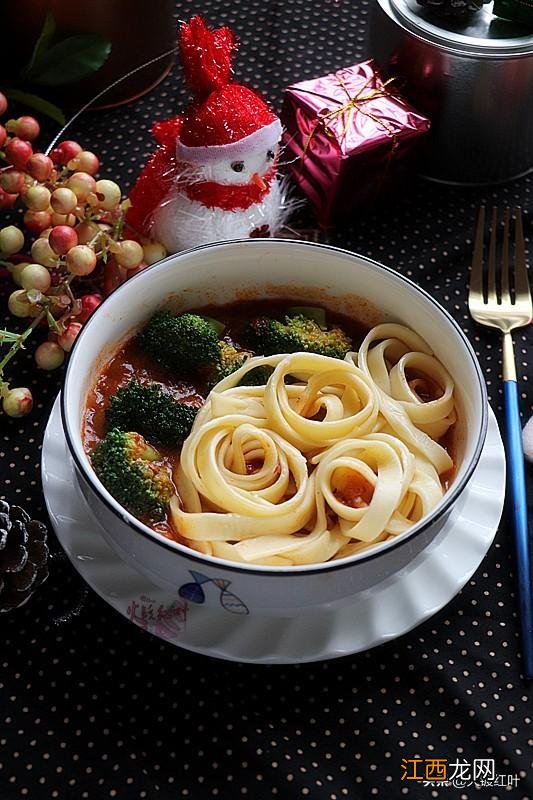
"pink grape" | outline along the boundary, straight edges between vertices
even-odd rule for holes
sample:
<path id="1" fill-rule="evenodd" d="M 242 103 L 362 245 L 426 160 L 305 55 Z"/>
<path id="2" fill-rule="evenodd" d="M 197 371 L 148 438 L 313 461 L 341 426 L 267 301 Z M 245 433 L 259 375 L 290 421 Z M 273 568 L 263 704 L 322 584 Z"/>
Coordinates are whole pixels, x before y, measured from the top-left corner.
<path id="1" fill-rule="evenodd" d="M 82 324 L 78 322 L 71 322 L 63 333 L 58 336 L 58 343 L 64 351 L 69 352 L 71 350 L 75 340 L 82 328 Z"/>
<path id="2" fill-rule="evenodd" d="M 65 187 L 54 189 L 51 196 L 50 203 L 54 212 L 65 215 L 71 213 L 77 207 L 77 199 L 75 194 L 69 189 Z"/>
<path id="3" fill-rule="evenodd" d="M 73 274 L 79 276 L 89 275 L 95 268 L 97 260 L 96 255 L 93 249 L 86 245 L 77 245 L 68 251 L 66 258 L 66 266 L 68 271 Z"/>
<path id="4" fill-rule="evenodd" d="M 0 186 L 0 210 L 6 210 L 12 207 L 16 201 L 18 196 L 17 194 L 12 194 L 5 192 Z"/>
<path id="5" fill-rule="evenodd" d="M 78 155 L 82 150 L 81 146 L 78 143 L 71 140 L 65 140 L 58 145 L 50 154 L 51 157 L 54 163 L 62 165 L 67 165 L 69 161 Z"/>
<path id="6" fill-rule="evenodd" d="M 114 181 L 103 179 L 96 182 L 96 192 L 98 200 L 98 206 L 105 210 L 112 210 L 117 206 L 121 199 L 121 189 Z"/>
<path id="7" fill-rule="evenodd" d="M 103 300 L 102 296 L 95 294 L 87 294 L 89 295 L 84 295 L 80 298 L 81 304 L 81 310 L 76 318 L 80 323 L 84 324 L 100 304 L 101 304 Z"/>
<path id="8" fill-rule="evenodd" d="M 18 118 L 18 119 L 9 121 L 7 125 L 7 129 L 22 140 L 33 142 L 39 135 L 40 131 L 40 126 L 38 121 L 34 117 L 25 115 Z"/>
<path id="9" fill-rule="evenodd" d="M 93 175 L 98 171 L 100 164 L 98 157 L 93 152 L 83 150 L 79 153 L 68 162 L 68 169 L 80 171 Z"/>
<path id="10" fill-rule="evenodd" d="M 72 227 L 76 226 L 77 220 L 75 215 L 71 213 L 69 214 L 61 214 L 56 212 L 52 212 L 51 217 L 52 225 L 56 226 L 61 225 Z"/>
<path id="11" fill-rule="evenodd" d="M 0 116 L 2 116 L 6 111 L 8 107 L 8 102 L 6 96 L 2 93 L 0 91 Z"/>
<path id="12" fill-rule="evenodd" d="M 19 138 L 15 137 L 8 142 L 5 148 L 5 155 L 7 162 L 18 168 L 16 169 L 24 170 L 29 159 L 33 155 L 33 150 L 31 144 Z"/>
<path id="13" fill-rule="evenodd" d="M 64 225 L 57 225 L 52 228 L 49 235 L 48 240 L 51 247 L 57 255 L 63 255 L 67 254 L 69 250 L 78 244 L 78 237 L 76 232 L 72 227 Z"/>
<path id="14" fill-rule="evenodd" d="M 45 186 L 39 185 L 35 185 L 29 187 L 23 197 L 24 202 L 29 209 L 33 211 L 47 211 L 50 205 L 51 199 L 51 193 Z"/>
<path id="15" fill-rule="evenodd" d="M 34 262 L 48 268 L 52 268 L 57 266 L 58 256 L 51 247 L 48 240 L 44 238 L 38 238 L 33 243 L 31 247 L 31 255 Z"/>
<path id="16" fill-rule="evenodd" d="M 37 234 L 39 234 L 51 225 L 51 214 L 47 211 L 37 211 L 27 210 L 24 215 L 24 223 L 30 232 Z"/>
<path id="17" fill-rule="evenodd" d="M 51 277 L 47 268 L 39 264 L 33 263 L 26 266 L 22 272 L 20 278 L 22 287 L 28 291 L 32 289 L 35 289 L 45 294 L 51 286 Z"/>
<path id="18" fill-rule="evenodd" d="M 156 241 L 150 241 L 143 245 L 144 260 L 150 265 L 166 257 L 167 252 L 163 245 Z"/>
<path id="19" fill-rule="evenodd" d="M 7 139 L 7 132 L 4 126 L 0 124 L 0 148 L 3 147 Z"/>
<path id="20" fill-rule="evenodd" d="M 33 404 L 33 398 L 30 390 L 24 387 L 10 389 L 4 396 L 2 402 L 2 406 L 5 413 L 9 416 L 15 418 L 19 418 L 27 415 L 32 410 Z"/>
<path id="21" fill-rule="evenodd" d="M 62 365 L 65 357 L 65 353 L 58 343 L 47 341 L 39 345 L 35 352 L 35 360 L 38 368 L 49 371 L 57 368 Z"/>
<path id="22" fill-rule="evenodd" d="M 85 172 L 76 172 L 67 180 L 67 187 L 73 191 L 79 201 L 81 202 L 85 201 L 90 193 L 94 193 L 96 190 L 96 182 L 92 176 Z"/>
<path id="23" fill-rule="evenodd" d="M 22 289 L 13 291 L 8 299 L 8 308 L 11 314 L 20 318 L 25 318 L 29 316 L 31 311 L 31 305 L 27 298 L 26 291 Z"/>
<path id="24" fill-rule="evenodd" d="M 30 176 L 36 180 L 42 182 L 49 180 L 51 176 L 53 168 L 53 163 L 51 159 L 43 153 L 34 153 L 27 162 L 26 169 Z"/>
<path id="25" fill-rule="evenodd" d="M 114 255 L 115 258 L 118 264 L 126 269 L 134 269 L 139 266 L 143 259 L 143 249 L 139 243 L 133 240 L 123 240 L 118 245 L 118 250 Z"/>
<path id="26" fill-rule="evenodd" d="M 25 267 L 29 265 L 29 262 L 21 262 L 16 264 L 9 267 L 9 270 L 13 279 L 14 283 L 19 286 L 22 286 L 21 279 L 21 274 Z"/>
<path id="27" fill-rule="evenodd" d="M 88 221 L 88 220 L 84 220 L 77 225 L 76 224 L 75 230 L 78 236 L 79 244 L 86 244 L 92 240 L 98 234 L 100 230 L 96 222 Z"/>
<path id="28" fill-rule="evenodd" d="M 24 245 L 24 235 L 22 231 L 14 225 L 10 225 L 0 229 L 0 251 L 5 255 L 10 256 L 19 252 Z"/>
<path id="29" fill-rule="evenodd" d="M 0 172 L 0 185 L 5 192 L 13 194 L 19 194 L 23 189 L 25 185 L 25 177 L 22 171 L 13 168 L 9 168 Z"/>

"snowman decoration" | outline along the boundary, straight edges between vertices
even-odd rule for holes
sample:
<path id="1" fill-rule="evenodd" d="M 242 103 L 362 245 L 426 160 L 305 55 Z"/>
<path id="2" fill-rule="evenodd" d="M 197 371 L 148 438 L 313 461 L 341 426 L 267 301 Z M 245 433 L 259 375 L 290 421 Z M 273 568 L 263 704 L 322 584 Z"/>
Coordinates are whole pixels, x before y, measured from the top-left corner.
<path id="1" fill-rule="evenodd" d="M 276 176 L 277 160 L 282 129 L 280 121 L 266 102 L 252 89 L 231 81 L 232 57 L 236 47 L 235 37 L 227 27 L 210 31 L 202 17 L 196 16 L 182 26 L 180 33 L 180 53 L 186 80 L 194 95 L 193 101 L 183 115 L 154 125 L 152 133 L 160 145 L 143 170 L 130 194 L 130 206 L 127 223 L 140 234 L 160 241 L 170 253 L 210 242 L 254 236 L 273 236 L 282 227 L 286 214 L 283 192 Z"/>

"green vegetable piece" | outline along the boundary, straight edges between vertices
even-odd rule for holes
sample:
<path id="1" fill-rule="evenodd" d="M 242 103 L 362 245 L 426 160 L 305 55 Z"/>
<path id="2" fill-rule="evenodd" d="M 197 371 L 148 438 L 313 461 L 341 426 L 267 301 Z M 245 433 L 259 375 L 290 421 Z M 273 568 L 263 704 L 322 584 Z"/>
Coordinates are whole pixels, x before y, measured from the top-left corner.
<path id="1" fill-rule="evenodd" d="M 210 389 L 219 382 L 240 368 L 244 363 L 252 354 L 248 351 L 239 351 L 230 344 L 224 341 L 219 341 L 218 345 L 219 351 L 218 357 L 213 367 L 209 382 Z"/>
<path id="2" fill-rule="evenodd" d="M 160 455 L 140 434 L 112 429 L 94 450 L 91 460 L 96 474 L 106 488 L 120 504 L 133 513 L 156 521 L 164 518 L 166 509 L 175 491 L 167 467 L 159 462 Z"/>
<path id="3" fill-rule="evenodd" d="M 134 380 L 118 389 L 116 394 L 110 398 L 109 406 L 106 410 L 106 422 L 108 429 L 117 428 L 123 431 L 135 430 L 143 436 L 162 444 L 178 446 L 182 444 L 189 434 L 198 411 L 196 407 L 178 401 L 166 393 L 156 384 L 143 385 Z"/>
<path id="4" fill-rule="evenodd" d="M 204 320 L 209 323 L 219 338 L 221 337 L 224 331 L 226 326 L 224 324 L 217 320 L 208 316 L 201 315 Z"/>
<path id="5" fill-rule="evenodd" d="M 197 366 L 217 362 L 219 353 L 218 337 L 210 324 L 201 316 L 187 313 L 176 316 L 167 311 L 163 311 L 156 314 L 140 332 L 136 340 L 140 348 L 149 355 L 158 363 L 174 372 L 181 372 L 194 370 Z"/>
<path id="6" fill-rule="evenodd" d="M 245 332 L 246 340 L 253 351 L 258 354 L 268 355 L 282 353 L 305 352 L 311 352 L 330 357 L 343 359 L 351 347 L 351 339 L 340 327 L 334 327 L 323 331 L 315 321 L 300 315 L 292 317 L 286 316 L 284 322 L 265 317 L 259 317 L 252 321 Z"/>
<path id="7" fill-rule="evenodd" d="M 294 317 L 301 316 L 314 321 L 321 329 L 325 330 L 327 329 L 326 318 L 326 310 L 320 307 L 296 306 L 288 308 L 287 313 L 288 317 Z"/>

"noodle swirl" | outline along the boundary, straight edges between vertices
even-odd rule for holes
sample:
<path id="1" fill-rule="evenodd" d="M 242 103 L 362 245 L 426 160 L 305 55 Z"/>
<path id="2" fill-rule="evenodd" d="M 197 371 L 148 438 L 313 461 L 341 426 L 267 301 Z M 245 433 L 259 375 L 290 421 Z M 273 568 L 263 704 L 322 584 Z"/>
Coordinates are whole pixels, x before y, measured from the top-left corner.
<path id="1" fill-rule="evenodd" d="M 191 547 L 219 557 L 243 563 L 282 565 L 311 564 L 351 555 L 388 538 L 399 535 L 431 511 L 444 495 L 439 475 L 451 467 L 451 457 L 437 441 L 455 421 L 454 385 L 451 377 L 418 335 L 401 325 L 387 324 L 371 329 L 357 353 L 349 353 L 344 361 L 308 353 L 252 358 L 213 389 L 195 421 L 191 433 L 184 444 L 175 478 L 179 496 L 171 502 L 173 524 Z M 268 365 L 273 371 L 265 386 L 241 386 L 250 370 Z"/>

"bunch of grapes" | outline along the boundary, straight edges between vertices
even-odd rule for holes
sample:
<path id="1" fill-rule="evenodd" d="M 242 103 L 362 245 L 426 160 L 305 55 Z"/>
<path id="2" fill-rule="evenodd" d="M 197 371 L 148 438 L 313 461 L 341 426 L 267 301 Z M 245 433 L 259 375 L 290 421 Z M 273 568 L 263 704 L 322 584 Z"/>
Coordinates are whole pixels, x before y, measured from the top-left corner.
<path id="1" fill-rule="evenodd" d="M 20 334 L 0 329 L 0 344 L 9 344 L 9 350 L 0 361 L 0 394 L 3 410 L 10 416 L 18 417 L 29 413 L 33 404 L 32 392 L 26 387 L 11 388 L 3 376 L 4 367 L 37 327 L 48 326 L 48 338 L 35 349 L 35 361 L 40 369 L 51 370 L 61 366 L 82 326 L 107 293 L 133 274 L 166 255 L 164 248 L 157 242 L 140 242 L 124 236 L 125 220 L 128 205 L 118 184 L 108 179 L 96 179 L 100 164 L 97 156 L 73 141 L 63 141 L 48 154 L 34 151 L 33 144 L 40 134 L 39 122 L 31 116 L 22 116 L 0 125 L 0 211 L 11 209 L 18 200 L 25 208 L 22 228 L 11 224 L 0 229 L 0 266 L 8 270 L 17 288 L 9 296 L 8 309 L 16 317 L 29 319 L 29 326 Z M 7 111 L 7 102 L 0 92 L 0 118 Z"/>

